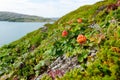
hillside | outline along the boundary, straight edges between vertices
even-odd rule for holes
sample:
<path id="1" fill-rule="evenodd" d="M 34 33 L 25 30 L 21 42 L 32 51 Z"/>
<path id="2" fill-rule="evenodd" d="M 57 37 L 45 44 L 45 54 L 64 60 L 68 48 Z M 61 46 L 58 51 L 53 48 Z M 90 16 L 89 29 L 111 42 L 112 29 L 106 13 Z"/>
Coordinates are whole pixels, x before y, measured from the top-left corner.
<path id="1" fill-rule="evenodd" d="M 114 1 L 116 0 L 105 0 L 96 3 L 92 5 L 87 5 L 83 6 L 72 12 L 67 14 L 61 18 L 53 24 L 48 24 L 44 25 L 44 27 L 30 33 L 18 40 L 2 47 L 0 49 L 0 80 L 54 80 L 106 80 L 120 80 L 120 0 Z"/>
<path id="2" fill-rule="evenodd" d="M 10 12 L 5 12 L 1 11 L 0 14 L 0 21 L 4 21 L 17 22 L 47 22 L 54 21 L 54 19 L 50 18 L 45 18 L 37 16 L 29 15 L 22 14 Z"/>

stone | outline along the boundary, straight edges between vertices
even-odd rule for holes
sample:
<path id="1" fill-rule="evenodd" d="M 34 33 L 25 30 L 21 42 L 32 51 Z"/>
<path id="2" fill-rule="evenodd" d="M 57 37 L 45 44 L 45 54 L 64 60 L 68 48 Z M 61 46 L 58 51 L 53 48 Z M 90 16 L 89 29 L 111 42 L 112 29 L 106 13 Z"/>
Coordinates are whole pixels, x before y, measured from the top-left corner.
<path id="1" fill-rule="evenodd" d="M 94 56 L 92 57 L 96 56 L 96 53 L 91 53 L 91 56 Z"/>

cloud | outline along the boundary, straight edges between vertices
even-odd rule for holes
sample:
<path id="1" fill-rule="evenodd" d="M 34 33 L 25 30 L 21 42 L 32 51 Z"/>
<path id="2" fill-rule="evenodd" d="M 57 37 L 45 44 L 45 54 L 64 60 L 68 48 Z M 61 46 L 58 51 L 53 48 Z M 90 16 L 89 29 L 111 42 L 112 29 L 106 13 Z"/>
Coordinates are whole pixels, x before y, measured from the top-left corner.
<path id="1" fill-rule="evenodd" d="M 0 0 L 0 11 L 7 11 L 21 13 L 35 15 L 46 17 L 60 17 L 73 10 L 76 9 L 82 5 L 87 4 L 91 4 L 96 2 L 100 0 L 68 0 L 70 1 L 66 0 L 41 0 L 43 1 L 39 0 Z"/>

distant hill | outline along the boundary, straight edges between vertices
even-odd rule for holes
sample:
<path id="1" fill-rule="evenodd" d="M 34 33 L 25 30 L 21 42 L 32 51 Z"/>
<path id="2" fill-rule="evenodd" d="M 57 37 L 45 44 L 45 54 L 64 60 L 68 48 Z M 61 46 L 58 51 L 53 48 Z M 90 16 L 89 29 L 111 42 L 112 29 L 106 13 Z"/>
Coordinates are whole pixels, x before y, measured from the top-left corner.
<path id="1" fill-rule="evenodd" d="M 6 12 L 0 11 L 0 21 L 4 21 L 17 22 L 47 22 L 54 21 L 57 19 L 55 18 L 45 18 L 37 16 L 31 15 L 22 14 L 10 12 Z"/>

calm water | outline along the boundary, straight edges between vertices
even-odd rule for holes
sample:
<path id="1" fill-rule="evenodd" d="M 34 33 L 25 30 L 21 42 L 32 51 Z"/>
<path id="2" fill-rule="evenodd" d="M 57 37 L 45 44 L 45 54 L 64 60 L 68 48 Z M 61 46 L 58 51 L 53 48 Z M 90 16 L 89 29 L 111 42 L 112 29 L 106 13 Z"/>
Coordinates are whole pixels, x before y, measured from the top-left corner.
<path id="1" fill-rule="evenodd" d="M 28 33 L 37 29 L 41 27 L 46 23 L 44 22 L 41 23 L 37 22 L 6 22 L 0 21 L 0 46 L 2 46 L 9 43 L 14 41 L 20 38 Z"/>

